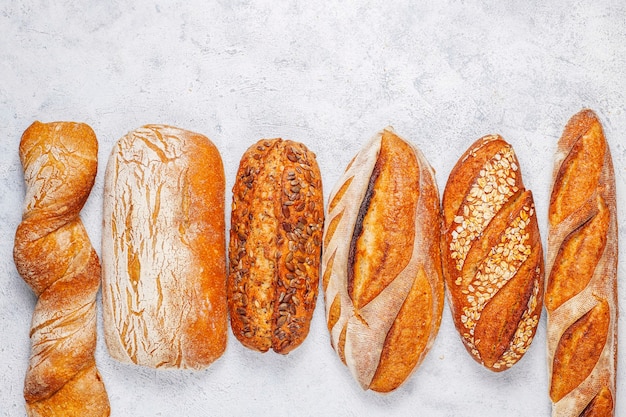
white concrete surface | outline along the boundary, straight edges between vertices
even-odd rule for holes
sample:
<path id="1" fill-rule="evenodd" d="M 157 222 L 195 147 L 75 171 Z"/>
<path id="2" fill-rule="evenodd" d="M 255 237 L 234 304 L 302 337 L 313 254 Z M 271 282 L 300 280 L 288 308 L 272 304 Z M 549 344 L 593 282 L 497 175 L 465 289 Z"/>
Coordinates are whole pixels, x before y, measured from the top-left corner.
<path id="1" fill-rule="evenodd" d="M 148 2 L 144 1 L 23 1 L 4 1 L 0 6 L 0 376 L 0 416 L 24 416 L 22 389 L 29 353 L 29 325 L 35 297 L 17 274 L 12 258 L 13 235 L 20 220 L 24 186 L 17 150 L 21 134 L 32 121 L 74 120 L 89 123 L 98 135 L 100 166 L 97 182 L 82 214 L 97 251 L 101 237 L 103 172 L 113 142 L 132 129 L 148 123 L 169 124 L 203 133 L 213 139 L 223 155 L 227 179 L 227 204 L 240 157 L 248 146 L 262 137 L 283 137 L 301 141 L 316 153 L 322 172 L 326 197 L 350 159 L 375 132 L 389 125 L 420 148 L 435 168 L 441 192 L 456 158 L 476 139 L 488 133 L 500 133 L 516 148 L 527 188 L 533 189 L 543 239 L 545 243 L 552 156 L 567 119 L 585 106 L 594 109 L 602 119 L 615 163 L 619 201 L 626 196 L 625 100 L 626 84 L 626 4 L 615 0 L 594 0 L 541 2 L 446 0 L 438 2 L 388 1 L 285 1 L 245 0 Z M 463 349 L 446 306 L 439 336 L 424 363 L 406 384 L 390 395 L 362 392 L 329 345 L 320 296 L 308 340 L 288 357 L 247 351 L 231 335 L 226 354 L 205 372 L 164 372 L 123 365 L 110 359 L 101 337 L 98 342 L 97 360 L 108 390 L 114 416 L 424 416 L 431 417 L 548 416 L 550 412 L 545 359 L 545 315 L 529 352 L 512 370 L 493 375 L 475 363 Z M 620 261 L 620 313 L 626 305 L 625 262 Z M 619 205 L 620 240 L 625 241 L 626 204 Z M 621 355 L 617 389 L 624 393 L 626 370 Z M 617 398 L 617 415 L 626 415 L 626 395 Z M 622 319 L 619 339 L 623 343 L 626 327 Z"/>

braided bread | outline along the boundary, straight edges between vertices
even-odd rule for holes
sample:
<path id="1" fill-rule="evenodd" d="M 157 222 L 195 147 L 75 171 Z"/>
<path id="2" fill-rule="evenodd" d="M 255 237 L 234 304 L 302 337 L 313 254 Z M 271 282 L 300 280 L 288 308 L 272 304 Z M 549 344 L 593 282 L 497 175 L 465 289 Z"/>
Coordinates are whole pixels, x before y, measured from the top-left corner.
<path id="1" fill-rule="evenodd" d="M 65 122 L 43 124 L 35 121 L 23 134 L 19 149 L 27 189 L 23 217 L 15 235 L 14 258 L 18 272 L 38 297 L 31 326 L 31 355 L 24 388 L 28 416 L 108 416 L 110 412 L 109 401 L 95 362 L 94 354 L 96 346 L 96 296 L 100 282 L 100 264 L 79 215 L 93 185 L 97 168 L 97 140 L 91 128 L 84 124 Z"/>
<path id="2" fill-rule="evenodd" d="M 574 116 L 567 125 L 558 145 L 553 176 L 554 180 L 549 210 L 549 224 L 547 270 L 549 274 L 546 289 L 545 303 L 547 314 L 548 363 L 550 379 L 550 396 L 553 401 L 553 416 L 614 416 L 617 345 L 617 232 L 615 182 L 611 156 L 598 117 L 590 110 L 583 110 Z"/>

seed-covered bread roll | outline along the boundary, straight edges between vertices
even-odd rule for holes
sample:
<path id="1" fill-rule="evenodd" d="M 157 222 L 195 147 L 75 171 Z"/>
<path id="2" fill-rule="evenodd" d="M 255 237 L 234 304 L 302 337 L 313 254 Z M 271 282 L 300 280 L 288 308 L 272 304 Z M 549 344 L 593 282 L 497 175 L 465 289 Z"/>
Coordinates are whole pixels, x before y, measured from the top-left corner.
<path id="1" fill-rule="evenodd" d="M 98 143 L 93 131 L 87 124 L 68 122 L 43 123 L 35 122 L 23 134 L 19 148 L 26 188 L 23 217 L 15 235 L 14 258 L 18 272 L 38 297 L 31 324 L 31 356 L 24 387 L 27 415 L 49 417 L 74 416 L 101 417 L 110 415 L 109 399 L 94 359 L 96 347 L 96 297 L 100 284 L 100 263 L 79 215 L 90 193 L 96 176 Z"/>
<path id="2" fill-rule="evenodd" d="M 322 274 L 326 305 L 326 317 L 332 345 L 363 389 L 387 393 L 399 387 L 420 364 L 431 347 L 439 328 L 444 300 L 444 288 L 441 268 L 440 245 L 441 215 L 438 192 L 433 171 L 421 152 L 387 128 L 375 136 L 353 159 L 331 194 L 323 244 Z"/>
<path id="3" fill-rule="evenodd" d="M 226 346 L 227 326 L 224 204 L 225 181 L 222 161 L 217 149 L 210 140 L 199 134 L 168 126 L 148 125 L 129 133 L 118 141 L 112 150 L 105 175 L 104 206 L 104 226 L 102 240 L 103 278 L 103 302 L 105 337 L 110 354 L 117 360 L 157 368 L 204 368 L 221 356 Z"/>
<path id="4" fill-rule="evenodd" d="M 233 196 L 229 250 L 230 270 L 228 282 L 228 297 L 232 331 L 245 347 L 264 352 L 271 348 L 278 353 L 286 354 L 301 344 L 307 336 L 318 293 L 321 240 L 324 219 L 321 175 L 314 155 L 303 144 L 283 139 L 260 140 L 249 148 L 242 157 L 233 190 Z"/>
<path id="5" fill-rule="evenodd" d="M 492 371 L 503 371 L 517 363 L 529 347 L 536 331 L 542 308 L 544 274 L 542 249 L 532 193 L 524 187 L 518 161 L 512 147 L 497 134 L 480 138 L 464 153 L 451 172 L 443 196 L 444 229 L 443 234 L 443 267 L 449 301 L 455 325 L 467 350 L 474 359 Z"/>
<path id="6" fill-rule="evenodd" d="M 618 244 L 614 171 L 610 153 L 600 121 L 591 110 L 582 110 L 569 121 L 558 144 L 553 177 L 553 184 L 549 210 L 549 225 L 547 266 L 549 271 L 545 299 L 547 314 L 548 363 L 550 379 L 550 396 L 553 403 L 553 416 L 613 416 L 616 391 L 617 329 L 618 304 L 617 299 L 617 266 Z"/>

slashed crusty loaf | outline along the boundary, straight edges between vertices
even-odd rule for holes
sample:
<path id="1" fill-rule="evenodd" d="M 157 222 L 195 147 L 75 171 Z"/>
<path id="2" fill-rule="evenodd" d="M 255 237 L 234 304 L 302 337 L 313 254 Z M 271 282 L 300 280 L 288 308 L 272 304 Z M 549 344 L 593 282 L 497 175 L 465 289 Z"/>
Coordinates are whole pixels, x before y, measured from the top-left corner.
<path id="1" fill-rule="evenodd" d="M 93 130 L 85 124 L 69 122 L 41 123 L 36 121 L 22 135 L 19 150 L 27 189 L 23 217 L 15 236 L 14 258 L 17 270 L 38 297 L 31 325 L 31 355 L 24 388 L 28 416 L 109 416 L 110 412 L 108 397 L 94 359 L 96 344 L 96 296 L 100 283 L 100 263 L 79 216 L 94 183 L 97 169 L 97 154 L 98 144 Z"/>
<path id="2" fill-rule="evenodd" d="M 614 416 L 617 348 L 617 257 L 618 253 L 615 184 L 612 160 L 600 121 L 591 110 L 582 110 L 569 121 L 559 142 L 555 160 L 552 194 L 550 200 L 547 268 L 549 272 L 546 289 L 545 302 L 547 313 L 548 364 L 550 379 L 550 394 L 553 404 L 553 416 Z"/>
<path id="3" fill-rule="evenodd" d="M 242 157 L 233 190 L 233 196 L 229 250 L 230 270 L 228 284 L 228 295 L 231 326 L 234 334 L 246 347 L 264 352 L 271 349 L 285 355 L 301 344 L 307 336 L 318 293 L 321 240 L 324 219 L 321 175 L 314 154 L 302 144 L 290 140 L 268 139 L 253 144 Z"/>
<path id="4" fill-rule="evenodd" d="M 226 346 L 227 326 L 224 201 L 225 183 L 223 166 L 218 150 L 211 141 L 202 135 L 173 127 L 160 125 L 148 125 L 129 133 L 117 142 L 111 153 L 105 175 L 102 248 L 103 270 L 103 302 L 105 337 L 110 354 L 118 360 L 156 368 L 204 368 L 221 356 Z"/>
<path id="5" fill-rule="evenodd" d="M 432 169 L 420 151 L 396 135 L 390 127 L 376 135 L 353 159 L 331 194 L 323 243 L 322 273 L 326 307 L 326 317 L 332 345 L 363 389 L 388 392 L 400 386 L 420 364 L 431 347 L 439 328 L 444 300 L 439 241 L 441 218 L 439 196 Z"/>
<path id="6" fill-rule="evenodd" d="M 474 359 L 492 371 L 502 371 L 511 367 L 524 355 L 534 336 L 542 308 L 544 274 L 542 249 L 532 194 L 524 188 L 518 161 L 512 147 L 497 134 L 480 138 L 464 153 L 451 172 L 443 196 L 444 227 L 442 244 L 444 273 L 449 301 L 455 325 L 467 350 Z"/>

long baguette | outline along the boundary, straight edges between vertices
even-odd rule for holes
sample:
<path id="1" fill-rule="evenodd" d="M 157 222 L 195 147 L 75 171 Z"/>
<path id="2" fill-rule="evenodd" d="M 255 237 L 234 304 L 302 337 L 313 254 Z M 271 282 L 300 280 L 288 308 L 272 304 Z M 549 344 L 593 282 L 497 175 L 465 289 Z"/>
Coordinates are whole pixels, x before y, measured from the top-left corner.
<path id="1" fill-rule="evenodd" d="M 545 302 L 547 313 L 548 364 L 550 380 L 550 395 L 553 405 L 553 416 L 614 416 L 617 345 L 617 257 L 618 247 L 614 172 L 610 152 L 599 120 L 592 110 L 583 110 L 570 119 L 558 144 L 554 167 L 552 192 L 550 201 L 547 269 L 549 273 L 546 289 Z"/>

